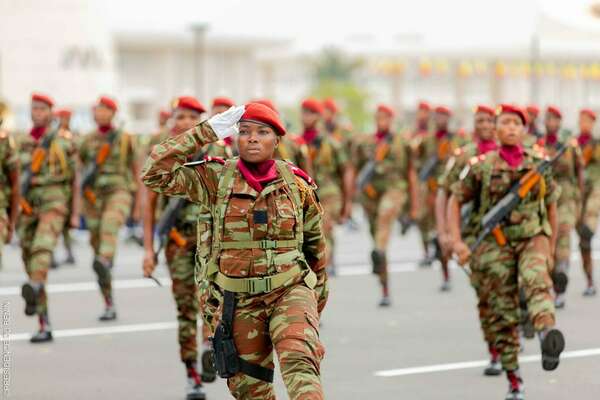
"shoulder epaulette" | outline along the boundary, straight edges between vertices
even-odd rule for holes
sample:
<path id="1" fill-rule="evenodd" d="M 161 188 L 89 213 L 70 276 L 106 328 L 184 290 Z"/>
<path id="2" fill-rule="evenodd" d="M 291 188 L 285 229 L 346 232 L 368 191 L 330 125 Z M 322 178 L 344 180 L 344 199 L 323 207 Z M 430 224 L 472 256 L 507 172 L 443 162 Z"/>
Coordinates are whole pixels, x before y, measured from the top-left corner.
<path id="1" fill-rule="evenodd" d="M 290 167 L 293 174 L 301 178 L 305 181 L 311 186 L 315 188 L 317 187 L 316 183 L 313 178 L 312 178 L 304 171 L 298 167 L 291 163 L 287 163 Z"/>
<path id="2" fill-rule="evenodd" d="M 207 156 L 203 159 L 198 161 L 188 162 L 183 165 L 185 166 L 190 167 L 194 167 L 205 163 L 214 162 L 224 165 L 226 160 L 220 157 L 212 156 Z"/>
<path id="3" fill-rule="evenodd" d="M 486 158 L 486 154 L 482 154 L 480 155 L 471 157 L 469 160 L 469 165 L 471 166 L 475 165 L 480 162 L 484 161 Z"/>

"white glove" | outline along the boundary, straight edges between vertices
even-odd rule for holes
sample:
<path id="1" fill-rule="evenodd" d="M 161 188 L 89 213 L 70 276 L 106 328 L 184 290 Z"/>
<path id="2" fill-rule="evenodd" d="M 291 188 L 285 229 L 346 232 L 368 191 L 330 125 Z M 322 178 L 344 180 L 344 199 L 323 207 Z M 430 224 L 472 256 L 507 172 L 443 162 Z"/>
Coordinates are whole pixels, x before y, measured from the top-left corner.
<path id="1" fill-rule="evenodd" d="M 237 128 L 236 124 L 238 123 L 245 111 L 245 106 L 232 106 L 227 110 L 213 116 L 207 121 L 219 139 L 223 139 L 237 133 Z"/>

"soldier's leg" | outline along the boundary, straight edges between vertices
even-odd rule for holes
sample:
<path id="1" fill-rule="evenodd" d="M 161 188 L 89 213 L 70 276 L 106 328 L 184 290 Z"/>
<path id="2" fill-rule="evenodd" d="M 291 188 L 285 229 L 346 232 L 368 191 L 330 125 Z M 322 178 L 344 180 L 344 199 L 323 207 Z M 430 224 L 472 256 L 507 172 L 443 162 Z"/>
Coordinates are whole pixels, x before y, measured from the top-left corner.
<path id="1" fill-rule="evenodd" d="M 369 231 L 372 239 L 374 248 L 371 253 L 372 269 L 373 274 L 378 274 L 380 266 L 377 250 L 375 246 L 375 237 L 377 228 L 376 221 L 377 223 L 378 199 L 372 199 L 364 195 L 361 199 L 361 204 L 368 222 Z"/>
<path id="2" fill-rule="evenodd" d="M 130 208 L 131 199 L 131 195 L 128 191 L 122 190 L 117 190 L 105 196 L 101 216 L 101 222 L 98 231 L 98 250 L 96 259 L 94 262 L 94 268 L 98 276 L 99 285 L 107 308 L 112 310 L 113 304 L 112 281 L 112 269 L 118 241 L 118 237 L 119 231 L 124 224 Z"/>
<path id="3" fill-rule="evenodd" d="M 31 251 L 37 225 L 37 216 L 29 216 L 25 214 L 21 214 L 19 218 L 17 228 L 21 250 L 22 261 L 29 280 L 31 281 L 31 271 L 30 267 Z M 25 298 L 25 314 L 29 316 L 35 315 L 37 310 L 37 296 L 33 295 L 29 295 L 29 301 Z"/>
<path id="4" fill-rule="evenodd" d="M 283 380 L 286 386 L 290 400 L 318 400 L 324 398 L 320 376 L 320 364 L 324 354 L 324 349 L 320 341 L 318 328 L 319 322 L 315 292 L 301 283 L 289 289 L 276 303 L 270 319 L 269 329 L 272 341 L 277 353 Z"/>
<path id="5" fill-rule="evenodd" d="M 64 247 L 67 254 L 65 261 L 66 264 L 75 264 L 74 254 L 72 248 L 72 238 L 70 232 L 70 224 L 69 217 L 67 217 L 64 225 L 62 234 Z"/>
<path id="6" fill-rule="evenodd" d="M 327 242 L 327 265 L 333 268 L 335 267 L 334 260 L 335 241 L 334 230 L 335 225 L 340 215 L 342 203 L 340 195 L 329 195 L 321 199 L 321 204 L 324 211 L 323 220 L 322 218 L 324 236 Z"/>
<path id="7" fill-rule="evenodd" d="M 2 251 L 6 238 L 8 231 L 9 218 L 5 209 L 0 209 L 0 270 L 2 270 Z"/>
<path id="8" fill-rule="evenodd" d="M 571 248 L 570 244 L 571 233 L 574 228 L 576 211 L 576 205 L 575 201 L 563 201 L 558 208 L 558 234 L 556 251 L 554 267 L 554 271 L 552 277 L 554 284 L 554 289 L 556 293 L 556 307 L 564 307 L 564 295 L 566 291 L 568 282 L 568 276 L 570 264 L 570 258 Z"/>
<path id="9" fill-rule="evenodd" d="M 257 298 L 253 301 L 243 302 L 237 301 L 233 324 L 234 343 L 240 357 L 249 362 L 267 368 L 274 368 L 273 359 L 273 347 L 269 330 L 269 316 L 267 312 L 267 306 Z M 275 400 L 275 395 L 272 384 L 240 373 L 227 380 L 228 387 L 233 397 L 240 400 Z"/>
<path id="10" fill-rule="evenodd" d="M 375 249 L 382 257 L 380 270 L 378 275 L 382 286 L 383 296 L 382 305 L 388 305 L 383 303 L 389 302 L 389 287 L 388 274 L 387 249 L 393 225 L 397 219 L 406 201 L 406 196 L 404 191 L 394 189 L 384 192 L 379 202 L 376 219 L 375 240 Z"/>
<path id="11" fill-rule="evenodd" d="M 582 259 L 582 264 L 587 281 L 587 287 L 584 293 L 587 296 L 594 295 L 596 291 L 593 278 L 593 261 L 591 251 L 591 244 L 592 238 L 597 228 L 600 211 L 600 185 L 595 184 L 588 192 L 584 203 L 585 207 L 582 214 L 581 224 L 577 228 L 580 239 L 580 248 Z"/>
<path id="12" fill-rule="evenodd" d="M 558 365 L 558 358 L 563 350 L 565 343 L 561 332 L 555 329 L 555 309 L 552 292 L 552 281 L 548 271 L 548 266 L 550 262 L 550 242 L 548 237 L 544 235 L 538 235 L 529 240 L 520 251 L 518 268 L 520 285 L 524 288 L 531 320 L 542 341 L 542 364 L 545 370 L 554 370 Z"/>
<path id="13" fill-rule="evenodd" d="M 208 283 L 203 281 L 200 285 L 197 285 L 197 294 L 199 310 L 202 316 L 201 327 L 202 344 L 201 345 L 202 350 L 201 359 L 202 372 L 201 375 L 203 382 L 213 382 L 216 378 L 216 372 L 214 368 L 213 356 L 210 344 L 210 339 L 212 335 L 211 328 L 205 320 L 204 315 L 210 311 L 208 309 L 209 291 L 207 287 Z"/>

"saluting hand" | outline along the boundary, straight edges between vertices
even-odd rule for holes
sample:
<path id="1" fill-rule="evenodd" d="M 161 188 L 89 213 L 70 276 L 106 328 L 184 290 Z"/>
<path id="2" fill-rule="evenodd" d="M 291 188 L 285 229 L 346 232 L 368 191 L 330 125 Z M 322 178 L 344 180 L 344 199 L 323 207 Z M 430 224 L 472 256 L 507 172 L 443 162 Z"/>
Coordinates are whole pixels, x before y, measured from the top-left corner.
<path id="1" fill-rule="evenodd" d="M 213 116 L 207 121 L 219 139 L 223 139 L 231 136 L 237 133 L 237 129 L 236 124 L 239 122 L 245 111 L 245 106 L 232 106 L 227 110 Z"/>

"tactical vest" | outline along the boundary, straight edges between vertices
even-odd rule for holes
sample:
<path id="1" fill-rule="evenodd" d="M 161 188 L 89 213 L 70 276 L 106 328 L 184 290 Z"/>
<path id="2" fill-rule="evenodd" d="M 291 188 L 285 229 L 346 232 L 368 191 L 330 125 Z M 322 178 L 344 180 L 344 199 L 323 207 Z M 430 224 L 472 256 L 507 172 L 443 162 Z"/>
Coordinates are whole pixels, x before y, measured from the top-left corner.
<path id="1" fill-rule="evenodd" d="M 285 240 L 274 240 L 268 239 L 256 241 L 250 240 L 224 240 L 224 228 L 228 207 L 234 184 L 234 173 L 237 168 L 238 159 L 232 159 L 224 168 L 219 180 L 216 196 L 216 201 L 212 202 L 210 214 L 200 215 L 198 219 L 198 254 L 199 272 L 196 280 L 201 282 L 205 280 L 213 282 L 224 290 L 237 293 L 256 294 L 267 293 L 293 282 L 299 275 L 303 275 L 303 279 L 307 286 L 313 289 L 317 281 L 316 274 L 311 270 L 306 261 L 302 250 L 303 242 L 303 209 L 300 192 L 298 185 L 287 163 L 276 159 L 276 166 L 279 173 L 291 191 L 295 220 L 295 231 L 293 239 Z M 260 277 L 242 278 L 232 278 L 222 273 L 219 269 L 219 262 L 222 251 L 230 249 L 261 249 L 265 250 L 269 266 L 289 264 L 297 260 L 297 265 L 284 272 Z M 275 189 L 275 185 L 266 187 L 261 194 L 265 196 Z M 274 253 L 273 250 L 282 248 L 295 248 L 285 253 Z M 209 236 L 207 232 L 211 232 L 210 237 L 210 246 L 206 240 Z"/>

